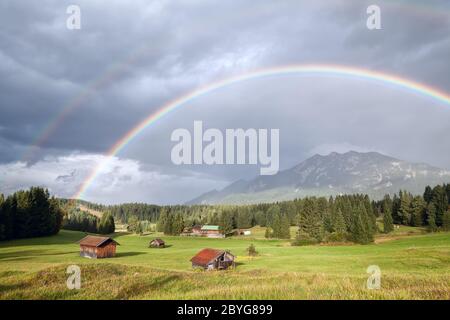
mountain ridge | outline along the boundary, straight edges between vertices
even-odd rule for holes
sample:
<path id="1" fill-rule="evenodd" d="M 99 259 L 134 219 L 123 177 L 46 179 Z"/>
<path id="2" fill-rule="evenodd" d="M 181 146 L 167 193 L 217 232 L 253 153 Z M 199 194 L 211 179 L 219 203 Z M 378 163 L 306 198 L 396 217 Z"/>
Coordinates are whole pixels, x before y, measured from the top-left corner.
<path id="1" fill-rule="evenodd" d="M 332 152 L 327 155 L 316 154 L 311 157 L 288 169 L 283 170 L 272 176 L 258 176 L 250 180 L 237 180 L 221 190 L 212 190 L 193 199 L 185 204 L 238 204 L 281 201 L 308 196 L 335 196 L 341 194 L 347 194 L 362 193 L 367 194 L 374 199 L 380 199 L 386 194 L 393 194 L 402 189 L 417 194 L 422 194 L 426 185 L 433 185 L 450 182 L 450 171 L 432 166 L 425 163 L 412 163 L 376 152 L 364 152 L 349 151 L 344 153 Z"/>

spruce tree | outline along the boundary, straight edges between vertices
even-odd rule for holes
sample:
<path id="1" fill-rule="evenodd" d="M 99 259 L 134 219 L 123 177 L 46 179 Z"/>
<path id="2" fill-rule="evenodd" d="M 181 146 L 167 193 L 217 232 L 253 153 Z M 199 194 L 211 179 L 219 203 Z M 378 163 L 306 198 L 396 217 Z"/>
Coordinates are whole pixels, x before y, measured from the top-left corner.
<path id="1" fill-rule="evenodd" d="M 179 212 L 178 212 L 175 217 L 175 219 L 173 229 L 173 233 L 174 235 L 178 235 L 182 233 L 184 229 L 185 225 L 184 224 L 184 220 L 182 214 Z"/>
<path id="2" fill-rule="evenodd" d="M 425 213 L 426 206 L 426 202 L 424 200 L 421 196 L 415 196 L 413 200 L 411 206 L 411 226 L 422 226 L 423 224 Z"/>
<path id="3" fill-rule="evenodd" d="M 332 231 L 335 232 L 342 234 L 345 234 L 347 230 L 342 212 L 339 208 L 335 213 L 332 220 Z"/>
<path id="4" fill-rule="evenodd" d="M 174 218 L 172 212 L 170 212 L 167 216 L 163 229 L 164 234 L 167 235 L 172 235 L 174 234 L 173 231 Z"/>
<path id="5" fill-rule="evenodd" d="M 400 197 L 395 194 L 392 201 L 392 215 L 394 224 L 402 224 L 402 219 L 399 214 L 401 202 Z M 401 191 L 400 194 L 401 196 Z"/>
<path id="6" fill-rule="evenodd" d="M 401 191 L 400 194 L 400 205 L 398 213 L 398 215 L 400 219 L 401 224 L 406 225 L 410 225 L 411 213 L 411 195 L 405 191 Z"/>
<path id="7" fill-rule="evenodd" d="M 430 186 L 426 186 L 425 191 L 423 197 L 424 201 L 428 204 L 427 205 L 431 202 L 433 196 L 433 192 L 431 187 Z"/>
<path id="8" fill-rule="evenodd" d="M 285 239 L 290 239 L 290 224 L 289 219 L 286 214 L 284 214 L 281 216 L 280 223 L 280 238 Z"/>
<path id="9" fill-rule="evenodd" d="M 444 213 L 448 210 L 448 200 L 446 190 L 443 186 L 439 185 L 433 189 L 433 194 L 431 202 L 432 203 L 434 204 L 436 211 L 436 225 L 438 226 L 442 226 Z"/>
<path id="10" fill-rule="evenodd" d="M 274 238 L 280 238 L 282 237 L 282 233 L 281 228 L 282 230 L 281 223 L 279 209 L 277 210 L 272 210 L 274 211 L 271 225 L 272 231 L 273 229 L 272 236 Z M 278 209 L 278 206 L 277 207 Z"/>
<path id="11" fill-rule="evenodd" d="M 268 225 L 265 230 L 265 238 L 267 239 L 272 238 L 272 230 Z"/>
<path id="12" fill-rule="evenodd" d="M 103 234 L 109 234 L 114 232 L 115 230 L 115 224 L 114 219 L 111 213 L 107 212 L 108 213 L 104 213 L 98 223 L 97 230 L 98 233 Z"/>
<path id="13" fill-rule="evenodd" d="M 450 210 L 447 210 L 445 214 L 443 216 L 443 222 L 442 227 L 444 231 L 450 231 Z"/>
<path id="14" fill-rule="evenodd" d="M 158 232 L 163 232 L 165 231 L 165 227 L 168 217 L 168 213 L 166 208 L 162 208 L 160 212 L 159 218 L 157 222 L 157 226 L 156 228 Z"/>
<path id="15" fill-rule="evenodd" d="M 304 206 L 300 213 L 299 224 L 299 231 L 298 233 L 299 237 L 304 237 L 305 234 L 308 237 L 312 238 L 319 242 L 322 241 L 324 234 L 323 224 L 320 216 L 316 206 L 315 199 L 311 198 L 306 198 L 304 201 Z"/>
<path id="16" fill-rule="evenodd" d="M 234 227 L 234 223 L 233 214 L 232 212 L 228 210 L 223 210 L 220 217 L 220 222 L 219 224 L 221 228 L 222 233 L 226 235 L 233 231 Z"/>
<path id="17" fill-rule="evenodd" d="M 430 232 L 434 232 L 437 231 L 436 218 L 436 210 L 435 206 L 431 201 L 430 203 L 427 207 L 427 217 L 428 229 Z"/>
<path id="18" fill-rule="evenodd" d="M 384 233 L 389 233 L 393 231 L 394 229 L 393 221 L 391 212 L 391 208 L 388 206 L 387 205 L 384 209 L 383 221 L 384 229 Z"/>

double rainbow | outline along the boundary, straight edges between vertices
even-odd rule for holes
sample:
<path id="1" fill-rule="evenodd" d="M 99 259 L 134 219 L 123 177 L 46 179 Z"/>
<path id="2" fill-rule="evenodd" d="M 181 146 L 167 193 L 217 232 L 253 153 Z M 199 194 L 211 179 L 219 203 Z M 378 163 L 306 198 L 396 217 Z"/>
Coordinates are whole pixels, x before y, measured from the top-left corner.
<path id="1" fill-rule="evenodd" d="M 376 81 L 386 85 L 391 85 L 400 89 L 404 89 L 410 92 L 430 98 L 436 102 L 450 105 L 450 95 L 427 85 L 394 75 L 371 70 L 339 65 L 315 64 L 310 64 L 306 65 L 292 65 L 262 69 L 234 77 L 229 78 L 204 86 L 177 98 L 160 107 L 157 111 L 151 114 L 136 125 L 116 142 L 106 153 L 107 159 L 115 156 L 122 150 L 135 138 L 148 127 L 155 123 L 169 113 L 198 98 L 206 95 L 216 90 L 242 82 L 254 79 L 278 76 L 293 75 L 308 75 L 331 76 L 348 77 L 366 80 Z M 77 199 L 82 198 L 86 191 L 95 179 L 103 166 L 104 162 L 100 162 L 94 169 L 82 184 L 78 191 L 72 198 Z"/>

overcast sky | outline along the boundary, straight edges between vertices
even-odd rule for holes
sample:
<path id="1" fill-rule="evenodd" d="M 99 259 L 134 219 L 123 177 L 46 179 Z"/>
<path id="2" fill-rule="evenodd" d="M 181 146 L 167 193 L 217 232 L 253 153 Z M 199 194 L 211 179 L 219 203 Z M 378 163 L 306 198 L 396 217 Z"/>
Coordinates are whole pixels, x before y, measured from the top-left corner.
<path id="1" fill-rule="evenodd" d="M 294 64 L 322 63 L 352 66 L 395 74 L 450 93 L 450 1 L 336 1 L 250 1 L 121 1 L 1 0 L 0 5 L 0 192 L 7 193 L 34 185 L 46 186 L 56 196 L 71 197 L 97 165 L 104 163 L 101 172 L 83 196 L 87 200 L 104 203 L 143 202 L 164 204 L 184 202 L 214 188 L 221 188 L 240 178 L 248 179 L 258 174 L 259 166 L 175 166 L 170 159 L 172 131 L 177 128 L 192 129 L 194 120 L 202 120 L 206 128 L 280 128 L 280 169 L 291 167 L 316 153 L 325 154 L 334 151 L 377 151 L 401 159 L 450 169 L 450 106 L 394 86 L 362 79 L 312 75 L 306 76 L 290 75 L 246 81 L 218 90 L 192 101 L 148 128 L 110 161 L 103 155 L 114 143 L 137 123 L 167 102 L 199 87 L 227 77 L 240 75 L 256 69 Z M 81 7 L 81 30 L 70 30 L 66 28 L 67 8 L 71 3 Z M 381 7 L 381 30 L 368 30 L 366 9 L 371 3 Z M 71 110 L 57 126 L 53 126 L 47 139 L 40 139 L 47 128 L 68 106 Z M 39 147 L 32 147 L 39 140 Z"/>

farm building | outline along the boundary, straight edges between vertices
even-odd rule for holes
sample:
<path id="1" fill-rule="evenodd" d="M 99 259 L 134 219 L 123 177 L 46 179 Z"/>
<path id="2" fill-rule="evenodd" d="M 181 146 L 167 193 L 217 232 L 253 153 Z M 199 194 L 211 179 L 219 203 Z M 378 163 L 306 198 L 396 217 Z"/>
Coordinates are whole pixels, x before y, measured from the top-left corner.
<path id="1" fill-rule="evenodd" d="M 240 236 L 246 236 L 251 235 L 251 230 L 245 229 L 237 229 L 233 231 L 233 235 Z"/>
<path id="2" fill-rule="evenodd" d="M 214 225 L 194 225 L 196 226 L 185 228 L 183 231 L 181 235 L 186 236 L 197 236 L 215 238 L 223 238 L 226 236 L 220 231 L 220 226 Z"/>
<path id="3" fill-rule="evenodd" d="M 212 238 L 222 238 L 226 236 L 220 232 L 220 226 L 212 225 L 203 225 L 201 228 L 201 235 L 204 236 Z"/>
<path id="4" fill-rule="evenodd" d="M 158 238 L 157 238 L 153 240 L 152 240 L 149 245 L 149 247 L 156 248 L 163 248 L 165 247 L 165 243 L 162 239 Z"/>
<path id="5" fill-rule="evenodd" d="M 228 252 L 223 250 L 219 250 L 207 248 L 202 250 L 195 255 L 190 261 L 192 262 L 192 267 L 202 268 L 209 270 L 223 270 L 235 265 L 234 264 L 235 256 Z"/>
<path id="6" fill-rule="evenodd" d="M 80 256 L 90 258 L 105 258 L 114 257 L 116 252 L 116 248 L 117 242 L 111 238 L 107 237 L 93 236 L 87 236 L 78 242 L 80 246 Z"/>
<path id="7" fill-rule="evenodd" d="M 201 233 L 202 226 L 200 225 L 196 225 L 192 227 L 191 232 L 194 235 L 201 235 L 202 231 Z"/>

